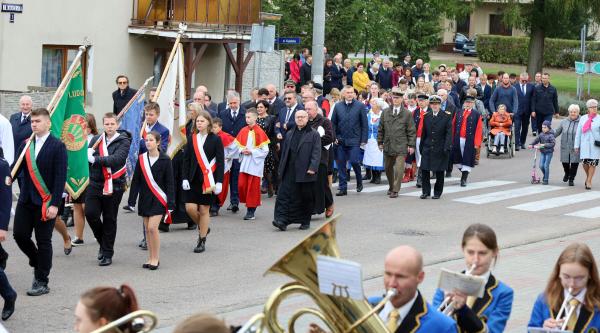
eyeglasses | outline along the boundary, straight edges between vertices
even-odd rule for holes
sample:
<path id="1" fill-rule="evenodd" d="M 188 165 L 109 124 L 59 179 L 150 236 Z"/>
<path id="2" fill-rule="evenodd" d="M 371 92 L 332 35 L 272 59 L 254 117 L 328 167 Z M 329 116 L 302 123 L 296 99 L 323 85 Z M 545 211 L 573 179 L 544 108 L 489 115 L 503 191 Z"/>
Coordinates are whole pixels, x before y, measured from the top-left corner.
<path id="1" fill-rule="evenodd" d="M 129 82 L 125 81 L 119 81 L 118 83 L 119 85 L 123 84 L 127 84 Z"/>
<path id="2" fill-rule="evenodd" d="M 292 98 L 291 97 L 288 97 L 284 98 L 284 100 L 292 100 Z"/>

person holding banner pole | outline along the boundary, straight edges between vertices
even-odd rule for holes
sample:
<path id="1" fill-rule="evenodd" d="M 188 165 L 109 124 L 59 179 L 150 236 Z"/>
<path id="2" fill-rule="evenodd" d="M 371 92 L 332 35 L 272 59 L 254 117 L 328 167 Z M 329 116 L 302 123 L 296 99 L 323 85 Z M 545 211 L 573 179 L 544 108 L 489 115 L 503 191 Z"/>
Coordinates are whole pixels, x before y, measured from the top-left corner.
<path id="1" fill-rule="evenodd" d="M 210 207 L 216 195 L 221 194 L 224 169 L 224 149 L 221 139 L 216 135 L 212 133 L 212 119 L 208 111 L 199 111 L 195 121 L 195 127 L 187 142 L 184 158 L 182 187 L 184 191 L 184 199 L 186 203 L 186 210 L 191 219 L 198 225 L 199 238 L 193 252 L 200 253 L 205 252 L 205 245 L 207 236 L 210 231 L 209 225 L 210 221 Z"/>
<path id="2" fill-rule="evenodd" d="M 147 152 L 140 154 L 134 173 L 132 180 L 132 187 L 138 188 L 139 192 L 145 195 L 140 195 L 138 201 L 138 213 L 143 219 L 149 254 L 149 259 L 142 267 L 152 270 L 156 270 L 159 266 L 159 256 L 160 242 L 158 230 L 158 226 L 164 216 L 166 223 L 170 224 L 171 220 L 170 214 L 174 209 L 175 205 L 174 198 L 174 192 L 173 169 L 169 156 L 159 148 L 163 139 L 159 133 L 154 131 L 145 134 L 145 145 Z M 130 192 L 129 198 L 129 202 L 134 202 L 137 196 L 137 192 Z"/>
<path id="3" fill-rule="evenodd" d="M 118 207 L 126 187 L 126 162 L 131 142 L 131 134 L 124 130 L 117 130 L 118 126 L 117 116 L 113 112 L 104 114 L 103 121 L 104 133 L 93 138 L 88 149 L 88 159 L 90 170 L 90 180 L 85 205 L 85 215 L 96 239 L 100 245 L 98 256 L 99 266 L 108 266 L 112 264 L 113 251 L 117 228 L 117 221 Z"/>

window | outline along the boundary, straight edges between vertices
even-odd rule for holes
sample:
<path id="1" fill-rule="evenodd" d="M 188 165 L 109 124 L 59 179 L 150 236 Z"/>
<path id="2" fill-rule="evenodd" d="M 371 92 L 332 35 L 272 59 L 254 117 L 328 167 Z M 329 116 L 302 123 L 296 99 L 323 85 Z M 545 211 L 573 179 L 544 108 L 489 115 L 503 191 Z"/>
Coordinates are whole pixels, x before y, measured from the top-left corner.
<path id="1" fill-rule="evenodd" d="M 72 62 L 73 62 L 78 52 L 78 46 L 45 45 L 43 45 L 42 56 L 41 86 L 48 87 L 58 87 Z M 82 66 L 84 81 L 85 85 L 86 67 L 86 57 L 85 54 L 82 58 Z"/>
<path id="2" fill-rule="evenodd" d="M 503 15 L 501 14 L 490 14 L 489 27 L 489 34 L 494 35 L 500 35 L 511 36 L 512 34 L 512 28 L 506 26 L 502 20 Z"/>
<path id="3" fill-rule="evenodd" d="M 470 14 L 465 17 L 457 18 L 456 23 L 456 32 L 464 34 L 465 36 L 469 36 L 470 24 Z"/>
<path id="4" fill-rule="evenodd" d="M 153 86 L 158 86 L 164 69 L 169 58 L 170 50 L 165 48 L 156 48 L 154 49 L 154 53 L 153 76 L 154 74 L 153 82 Z"/>

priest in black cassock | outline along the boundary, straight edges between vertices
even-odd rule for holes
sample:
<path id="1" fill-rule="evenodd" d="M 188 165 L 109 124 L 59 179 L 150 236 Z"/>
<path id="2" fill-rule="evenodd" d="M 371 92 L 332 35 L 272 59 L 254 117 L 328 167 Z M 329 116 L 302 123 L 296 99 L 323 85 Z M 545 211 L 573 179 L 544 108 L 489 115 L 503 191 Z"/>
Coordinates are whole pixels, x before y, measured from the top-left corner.
<path id="1" fill-rule="evenodd" d="M 314 207 L 314 192 L 321 155 L 321 140 L 318 132 L 308 126 L 308 113 L 302 109 L 295 112 L 296 127 L 290 130 L 286 134 L 281 153 L 281 157 L 278 171 L 280 179 L 280 184 L 275 206 L 273 225 L 284 232 L 289 224 L 300 223 L 300 230 L 309 229 L 311 217 Z"/>

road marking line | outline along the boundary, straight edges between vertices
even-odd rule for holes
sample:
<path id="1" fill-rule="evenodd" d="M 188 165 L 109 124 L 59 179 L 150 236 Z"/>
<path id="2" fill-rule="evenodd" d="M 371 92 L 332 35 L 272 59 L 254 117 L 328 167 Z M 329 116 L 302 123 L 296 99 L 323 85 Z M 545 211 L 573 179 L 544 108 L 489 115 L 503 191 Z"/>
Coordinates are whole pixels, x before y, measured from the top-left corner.
<path id="1" fill-rule="evenodd" d="M 581 210 L 566 214 L 565 215 L 577 217 L 587 218 L 591 219 L 596 218 L 600 218 L 600 207 L 596 207 L 588 209 L 582 210 Z"/>
<path id="2" fill-rule="evenodd" d="M 508 208 L 526 211 L 540 211 L 548 209 L 560 207 L 592 200 L 599 199 L 600 197 L 600 191 L 594 191 L 592 192 L 587 192 L 571 195 L 564 196 L 543 200 L 531 202 L 526 203 L 509 207 Z"/>
<path id="3" fill-rule="evenodd" d="M 499 201 L 531 195 L 535 194 L 539 194 L 549 192 L 557 190 L 565 189 L 567 187 L 549 186 L 536 186 L 532 185 L 532 186 L 518 188 L 501 191 L 494 192 L 478 195 L 466 197 L 456 199 L 452 200 L 455 201 L 473 204 L 482 204 L 493 203 Z"/>
<path id="4" fill-rule="evenodd" d="M 365 193 L 370 193 L 382 191 L 386 191 L 389 189 L 389 185 L 383 185 L 379 186 L 373 186 L 365 187 L 362 192 Z M 415 187 L 416 185 L 416 181 L 410 181 L 412 182 L 402 183 L 401 190 L 407 188 Z M 454 177 L 448 177 L 450 178 L 445 178 L 445 182 L 456 181 L 460 180 L 460 178 Z"/>
<path id="5" fill-rule="evenodd" d="M 448 194 L 464 192 L 473 190 L 477 190 L 491 187 L 500 186 L 516 183 L 515 181 L 489 180 L 491 181 L 484 181 L 480 182 L 468 183 L 466 187 L 461 187 L 458 185 L 451 186 L 446 188 L 444 188 L 443 195 Z M 413 191 L 415 192 L 402 193 L 399 195 L 406 196 L 410 196 L 417 197 L 421 195 L 423 191 Z"/>

